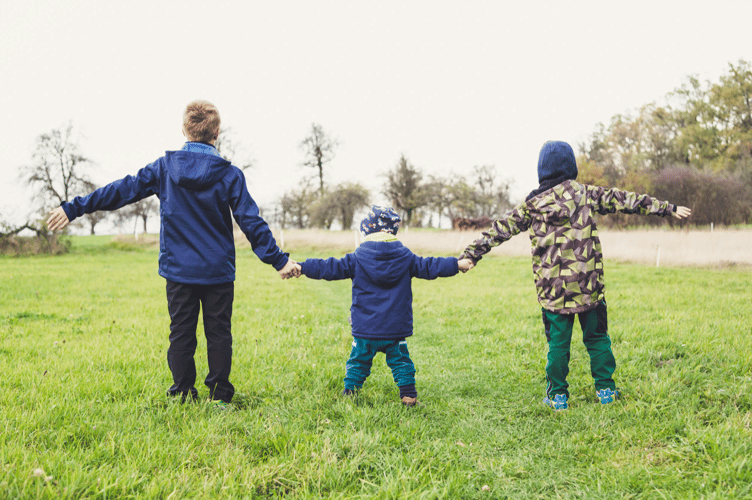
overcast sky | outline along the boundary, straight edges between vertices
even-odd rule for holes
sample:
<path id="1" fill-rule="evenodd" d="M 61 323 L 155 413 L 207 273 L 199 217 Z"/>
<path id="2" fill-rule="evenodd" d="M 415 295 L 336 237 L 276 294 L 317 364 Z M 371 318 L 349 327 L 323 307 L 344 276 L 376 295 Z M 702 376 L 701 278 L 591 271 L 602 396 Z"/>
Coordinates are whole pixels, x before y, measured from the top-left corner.
<path id="1" fill-rule="evenodd" d="M 520 198 L 537 185 L 536 165 L 539 148 L 547 140 L 566 140 L 577 148 L 601 122 L 662 98 L 692 74 L 714 81 L 739 59 L 752 60 L 749 26 L 752 4 L 749 0 L 700 3 L 666 1 L 608 2 L 524 2 L 480 1 L 258 1 L 180 2 L 27 1 L 0 0 L 1 142 L 0 220 L 17 220 L 31 214 L 30 192 L 16 180 L 19 166 L 30 162 L 35 137 L 70 122 L 82 131 L 81 151 L 98 164 L 89 174 L 100 185 L 133 173 L 167 151 L 182 147 L 181 118 L 185 103 L 200 97 L 218 105 L 223 122 L 250 151 L 257 167 L 247 174 L 251 195 L 263 206 L 269 206 L 306 174 L 298 146 L 315 121 L 341 141 L 327 176 L 328 182 L 357 181 L 372 189 L 375 202 L 386 202 L 380 194 L 384 172 L 393 168 L 402 153 L 426 174 L 469 173 L 474 165 L 495 165 L 500 177 L 513 180 L 513 197 Z"/>

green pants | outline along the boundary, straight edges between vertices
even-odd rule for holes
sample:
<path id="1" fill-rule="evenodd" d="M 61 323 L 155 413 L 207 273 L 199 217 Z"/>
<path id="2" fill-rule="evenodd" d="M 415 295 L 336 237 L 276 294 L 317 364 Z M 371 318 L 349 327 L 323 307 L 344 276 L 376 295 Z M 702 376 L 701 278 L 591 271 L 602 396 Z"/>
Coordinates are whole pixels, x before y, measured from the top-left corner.
<path id="1" fill-rule="evenodd" d="M 612 376 L 616 367 L 615 359 L 611 349 L 611 341 L 607 332 L 607 309 L 605 301 L 601 301 L 595 309 L 577 315 L 583 332 L 583 342 L 590 358 L 591 374 L 594 380 L 596 391 L 607 388 L 614 391 L 615 385 Z M 559 314 L 543 309 L 542 313 L 544 326 L 549 348 L 547 358 L 546 370 L 547 384 L 546 394 L 550 398 L 557 394 L 563 394 L 569 397 L 567 377 L 569 371 L 570 347 L 575 314 Z"/>

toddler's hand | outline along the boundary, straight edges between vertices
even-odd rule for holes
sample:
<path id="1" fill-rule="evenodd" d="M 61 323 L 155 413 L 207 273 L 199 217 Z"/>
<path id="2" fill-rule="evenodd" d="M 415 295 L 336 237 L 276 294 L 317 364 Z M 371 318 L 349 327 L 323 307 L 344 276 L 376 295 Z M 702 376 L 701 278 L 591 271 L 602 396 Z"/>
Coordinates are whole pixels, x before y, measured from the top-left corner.
<path id="1" fill-rule="evenodd" d="M 461 272 L 464 273 L 474 268 L 475 265 L 472 260 L 468 259 L 461 259 L 459 260 L 458 261 L 458 267 Z"/>
<path id="2" fill-rule="evenodd" d="M 675 218 L 682 219 L 689 217 L 691 214 L 691 209 L 687 207 L 682 206 L 678 206 L 676 212 L 671 213 Z"/>
<path id="3" fill-rule="evenodd" d="M 291 259 L 289 259 L 287 263 L 283 268 L 278 271 L 282 279 L 288 279 L 292 277 L 299 277 L 301 274 L 301 265 Z"/>

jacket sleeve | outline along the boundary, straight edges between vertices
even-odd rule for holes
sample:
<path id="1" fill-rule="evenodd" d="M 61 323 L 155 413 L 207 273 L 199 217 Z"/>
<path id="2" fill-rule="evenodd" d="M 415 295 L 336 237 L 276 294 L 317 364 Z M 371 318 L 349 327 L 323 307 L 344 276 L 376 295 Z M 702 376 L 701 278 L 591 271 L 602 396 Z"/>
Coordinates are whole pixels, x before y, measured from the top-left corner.
<path id="1" fill-rule="evenodd" d="M 355 263 L 355 255 L 351 253 L 340 259 L 333 258 L 323 259 L 308 259 L 301 263 L 301 273 L 312 279 L 322 279 L 330 281 L 334 280 L 351 279 L 354 277 Z"/>
<path id="2" fill-rule="evenodd" d="M 458 274 L 458 259 L 455 257 L 422 257 L 414 255 L 410 270 L 411 276 L 422 279 L 432 280 L 441 277 L 449 277 Z"/>
<path id="3" fill-rule="evenodd" d="M 101 210 L 115 210 L 129 204 L 134 203 L 142 199 L 155 194 L 159 197 L 159 160 L 148 165 L 137 172 L 136 176 L 128 176 L 102 187 L 83 197 L 76 197 L 70 202 L 63 202 L 61 205 L 70 221 L 83 215 Z"/>
<path id="4" fill-rule="evenodd" d="M 470 259 L 475 263 L 481 259 L 483 255 L 489 252 L 493 247 L 498 246 L 515 235 L 528 230 L 533 220 L 527 205 L 523 203 L 508 212 L 501 218 L 493 222 L 491 228 L 487 231 L 483 232 L 480 238 L 476 240 L 467 247 L 459 257 L 461 259 L 466 258 Z"/>
<path id="5" fill-rule="evenodd" d="M 608 214 L 617 212 L 617 211 L 629 214 L 652 215 L 665 216 L 670 215 L 676 208 L 673 204 L 653 198 L 648 195 L 625 191 L 614 188 L 607 189 L 602 187 L 589 185 L 587 188 L 587 203 L 600 214 Z"/>
<path id="6" fill-rule="evenodd" d="M 282 252 L 278 246 L 270 228 L 266 222 L 260 215 L 258 207 L 248 191 L 245 178 L 241 170 L 233 166 L 235 174 L 231 181 L 229 192 L 230 208 L 239 227 L 250 243 L 253 251 L 262 262 L 272 265 L 276 270 L 280 270 L 287 264 L 289 254 Z"/>

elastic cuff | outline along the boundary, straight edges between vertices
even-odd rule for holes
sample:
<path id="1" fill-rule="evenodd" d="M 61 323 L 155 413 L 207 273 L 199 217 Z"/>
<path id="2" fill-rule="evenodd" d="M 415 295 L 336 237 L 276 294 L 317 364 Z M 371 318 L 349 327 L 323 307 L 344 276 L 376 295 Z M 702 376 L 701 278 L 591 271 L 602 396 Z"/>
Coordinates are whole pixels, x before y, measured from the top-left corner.
<path id="1" fill-rule="evenodd" d="M 279 271 L 283 268 L 284 268 L 287 263 L 289 260 L 289 252 L 283 252 L 282 255 L 284 255 L 285 259 L 283 263 L 278 263 L 272 266 L 276 269 L 275 270 Z"/>
<path id="2" fill-rule="evenodd" d="M 417 397 L 417 392 L 415 386 L 415 384 L 411 384 L 409 385 L 399 386 L 400 396 L 400 398 L 407 396 L 408 397 Z"/>

